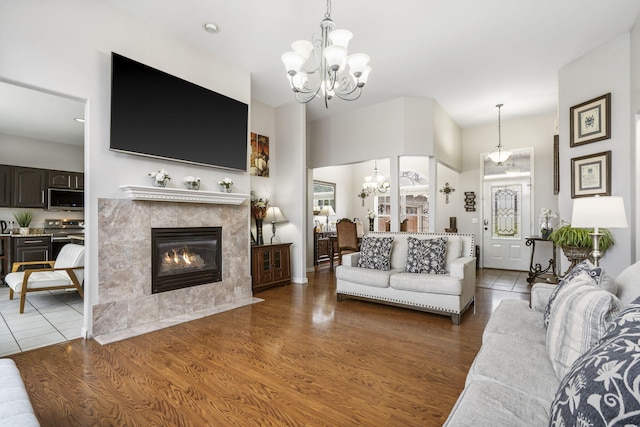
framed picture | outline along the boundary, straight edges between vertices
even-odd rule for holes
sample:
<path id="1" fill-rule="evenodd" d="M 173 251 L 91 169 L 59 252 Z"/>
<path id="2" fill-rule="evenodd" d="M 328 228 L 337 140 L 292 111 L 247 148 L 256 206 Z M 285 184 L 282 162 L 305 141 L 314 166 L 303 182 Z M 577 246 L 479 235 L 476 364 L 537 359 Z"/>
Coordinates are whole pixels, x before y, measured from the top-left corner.
<path id="1" fill-rule="evenodd" d="M 571 159 L 571 164 L 572 198 L 597 196 L 595 195 L 606 196 L 611 195 L 611 151 L 604 152 L 575 158 Z"/>
<path id="2" fill-rule="evenodd" d="M 269 137 L 261 135 L 251 132 L 251 140 L 250 175 L 254 176 L 269 177 Z"/>
<path id="3" fill-rule="evenodd" d="M 553 149 L 554 175 L 554 195 L 558 195 L 560 190 L 559 171 L 559 135 L 554 135 Z"/>
<path id="4" fill-rule="evenodd" d="M 570 108 L 570 147 L 581 145 L 611 138 L 611 93 L 603 95 Z"/>

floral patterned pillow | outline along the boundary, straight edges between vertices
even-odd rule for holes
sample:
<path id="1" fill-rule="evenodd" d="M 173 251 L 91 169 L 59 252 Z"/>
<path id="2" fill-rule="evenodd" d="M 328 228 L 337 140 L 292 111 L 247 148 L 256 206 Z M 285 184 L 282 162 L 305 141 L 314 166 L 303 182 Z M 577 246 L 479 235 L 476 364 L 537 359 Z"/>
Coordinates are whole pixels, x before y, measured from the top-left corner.
<path id="1" fill-rule="evenodd" d="M 415 273 L 440 274 L 446 274 L 445 265 L 446 248 L 447 238 L 445 237 L 430 239 L 419 239 L 412 237 L 408 237 L 408 249 L 407 260 L 404 272 Z"/>
<path id="2" fill-rule="evenodd" d="M 640 417 L 640 396 L 638 390 L 640 379 L 640 297 L 629 305 L 611 324 L 607 332 L 598 343 L 577 360 L 562 381 L 552 404 L 550 426 L 579 426 L 614 425 L 618 426 L 637 425 Z"/>
<path id="3" fill-rule="evenodd" d="M 360 255 L 358 260 L 357 267 L 366 268 L 386 271 L 390 270 L 390 257 L 393 241 L 393 237 L 373 237 L 369 236 L 363 238 L 360 251 Z"/>

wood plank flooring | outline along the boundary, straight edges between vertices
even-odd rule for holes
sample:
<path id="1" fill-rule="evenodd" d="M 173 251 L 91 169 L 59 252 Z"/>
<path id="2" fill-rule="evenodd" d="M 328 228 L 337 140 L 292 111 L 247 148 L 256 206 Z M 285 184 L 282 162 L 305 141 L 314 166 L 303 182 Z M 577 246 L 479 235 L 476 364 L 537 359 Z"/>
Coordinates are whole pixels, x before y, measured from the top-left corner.
<path id="1" fill-rule="evenodd" d="M 19 367 L 41 426 L 307 426 L 437 426 L 443 423 L 463 387 L 467 371 L 480 346 L 482 331 L 492 311 L 502 298 L 529 299 L 529 294 L 478 287 L 476 307 L 463 314 L 461 325 L 453 325 L 448 317 L 354 300 L 335 301 L 335 275 L 323 268 L 309 274 L 309 285 L 291 285 L 270 289 L 257 294 L 263 302 L 104 346 L 92 340 L 76 340 L 11 356 Z"/>

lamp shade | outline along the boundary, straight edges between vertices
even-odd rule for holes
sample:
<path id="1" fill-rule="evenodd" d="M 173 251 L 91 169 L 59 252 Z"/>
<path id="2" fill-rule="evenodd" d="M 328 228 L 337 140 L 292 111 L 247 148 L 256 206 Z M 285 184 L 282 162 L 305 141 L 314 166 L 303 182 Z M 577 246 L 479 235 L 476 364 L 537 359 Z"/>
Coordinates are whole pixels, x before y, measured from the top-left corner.
<path id="1" fill-rule="evenodd" d="M 274 222 L 279 223 L 288 221 L 286 217 L 282 214 L 282 212 L 279 207 L 275 206 L 270 206 L 267 211 L 266 215 L 264 219 L 264 222 L 268 223 L 272 223 Z"/>
<path id="2" fill-rule="evenodd" d="M 333 210 L 332 206 L 328 205 L 324 205 L 326 206 L 323 206 L 319 214 L 319 215 L 324 216 L 330 216 L 335 215 L 335 211 Z"/>
<path id="3" fill-rule="evenodd" d="M 574 200 L 571 224 L 573 228 L 627 228 L 628 226 L 623 199 L 622 197 L 604 196 L 594 196 L 596 197 L 578 198 Z"/>

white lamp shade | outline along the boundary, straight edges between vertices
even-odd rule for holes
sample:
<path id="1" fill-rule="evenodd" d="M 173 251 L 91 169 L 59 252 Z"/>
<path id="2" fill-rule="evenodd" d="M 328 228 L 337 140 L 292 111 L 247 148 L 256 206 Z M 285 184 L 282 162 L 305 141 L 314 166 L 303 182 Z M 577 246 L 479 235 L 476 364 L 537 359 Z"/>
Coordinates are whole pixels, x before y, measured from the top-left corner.
<path id="1" fill-rule="evenodd" d="M 319 215 L 324 216 L 330 216 L 335 215 L 335 211 L 333 210 L 332 206 L 328 205 L 324 205 L 326 206 L 323 206 L 319 214 Z"/>
<path id="2" fill-rule="evenodd" d="M 357 53 L 349 56 L 347 60 L 349 64 L 350 70 L 353 74 L 360 73 L 364 73 L 367 67 L 370 58 L 368 55 L 361 53 Z"/>
<path id="3" fill-rule="evenodd" d="M 575 228 L 627 228 L 628 226 L 623 199 L 622 197 L 607 196 L 597 197 L 578 198 L 574 200 L 572 213 L 571 226 Z"/>
<path id="4" fill-rule="evenodd" d="M 495 151 L 491 152 L 488 156 L 489 159 L 495 163 L 499 164 L 503 163 L 510 158 L 512 154 L 510 151 L 503 149 L 496 149 Z"/>
<path id="5" fill-rule="evenodd" d="M 288 221 L 284 215 L 283 216 L 282 212 L 279 207 L 275 206 L 270 206 L 267 211 L 266 215 L 263 222 L 270 223 L 274 222 L 278 223 L 282 222 L 286 222 Z"/>
<path id="6" fill-rule="evenodd" d="M 347 55 L 347 51 L 344 47 L 336 45 L 326 47 L 324 51 L 324 56 L 330 68 L 336 67 L 341 68 L 345 61 Z"/>
<path id="7" fill-rule="evenodd" d="M 301 54 L 294 52 L 287 52 L 281 55 L 281 59 L 284 64 L 286 69 L 289 74 L 294 74 L 298 72 L 301 68 L 305 61 L 305 58 Z"/>
<path id="8" fill-rule="evenodd" d="M 331 41 L 332 45 L 340 46 L 346 49 L 350 40 L 352 39 L 353 33 L 347 30 L 343 29 L 337 29 L 330 32 L 328 36 L 329 40 Z"/>
<path id="9" fill-rule="evenodd" d="M 366 84 L 367 80 L 368 80 L 368 76 L 371 70 L 371 67 L 367 66 L 360 76 L 356 76 L 352 71 L 351 73 L 355 81 L 362 85 Z"/>
<path id="10" fill-rule="evenodd" d="M 297 53 L 303 57 L 305 61 L 308 59 L 310 54 L 313 49 L 313 45 L 310 41 L 306 40 L 299 40 L 291 44 L 292 50 Z"/>

